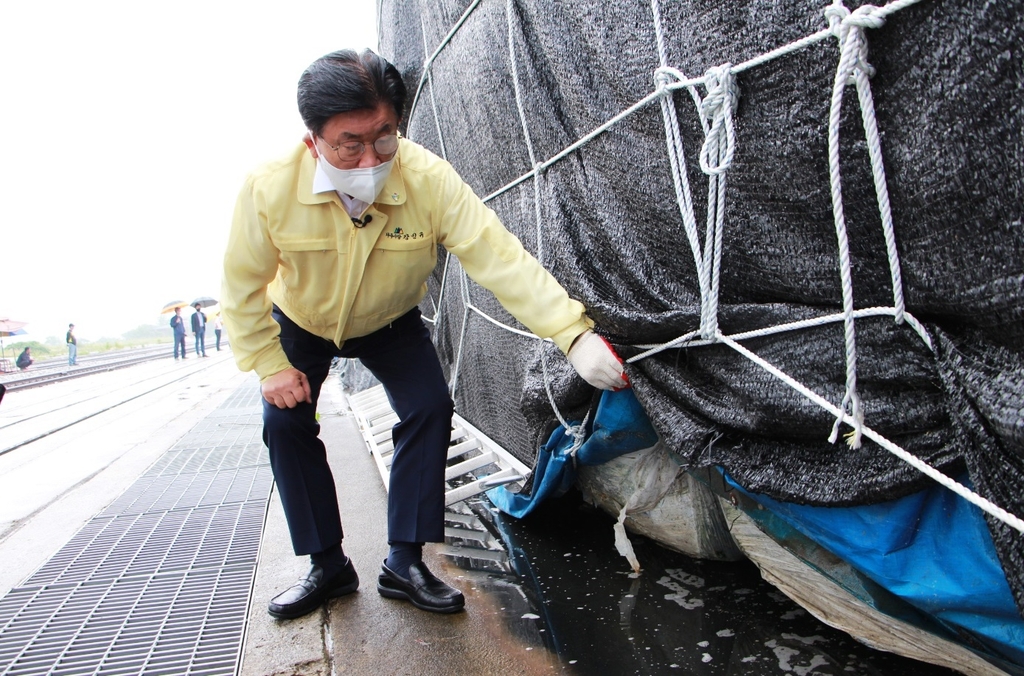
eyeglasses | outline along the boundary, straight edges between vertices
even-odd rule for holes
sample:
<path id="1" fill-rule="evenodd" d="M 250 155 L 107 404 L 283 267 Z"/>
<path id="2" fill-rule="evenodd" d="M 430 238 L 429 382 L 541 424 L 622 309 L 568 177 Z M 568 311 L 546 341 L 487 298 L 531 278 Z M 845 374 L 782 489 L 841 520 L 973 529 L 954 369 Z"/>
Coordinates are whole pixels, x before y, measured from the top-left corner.
<path id="1" fill-rule="evenodd" d="M 337 146 L 332 146 L 324 140 L 324 143 L 335 152 L 341 162 L 351 162 L 359 159 L 364 153 L 366 148 L 366 144 L 359 142 L 349 142 L 340 144 Z M 393 155 L 397 152 L 399 145 L 399 139 L 397 134 L 392 134 L 378 138 L 371 144 L 377 154 L 385 157 Z"/>

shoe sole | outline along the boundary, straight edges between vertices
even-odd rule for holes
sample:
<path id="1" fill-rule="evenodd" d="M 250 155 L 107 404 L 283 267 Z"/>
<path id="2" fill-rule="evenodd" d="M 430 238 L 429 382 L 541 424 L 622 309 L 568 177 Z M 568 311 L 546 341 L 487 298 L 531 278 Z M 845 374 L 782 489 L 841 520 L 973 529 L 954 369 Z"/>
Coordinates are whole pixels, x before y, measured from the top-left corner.
<path id="1" fill-rule="evenodd" d="M 406 592 L 398 589 L 385 586 L 378 580 L 377 587 L 378 593 L 382 596 L 389 598 L 408 601 L 417 608 L 430 612 L 449 614 L 458 612 L 464 610 L 464 602 L 456 605 L 440 607 L 425 605 L 418 602 Z"/>
<path id="2" fill-rule="evenodd" d="M 330 593 L 327 598 L 335 598 L 347 595 L 356 591 L 359 585 L 359 581 L 358 580 L 345 586 L 337 588 Z"/>

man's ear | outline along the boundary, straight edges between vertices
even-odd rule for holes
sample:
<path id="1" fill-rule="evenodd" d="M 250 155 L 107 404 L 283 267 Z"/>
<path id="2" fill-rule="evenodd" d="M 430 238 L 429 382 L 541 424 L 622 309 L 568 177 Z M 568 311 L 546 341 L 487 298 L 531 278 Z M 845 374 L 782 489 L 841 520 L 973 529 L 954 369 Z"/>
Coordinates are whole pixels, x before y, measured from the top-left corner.
<path id="1" fill-rule="evenodd" d="M 309 131 L 307 131 L 304 135 L 302 140 L 309 150 L 313 158 L 318 158 L 318 153 L 317 148 Z"/>

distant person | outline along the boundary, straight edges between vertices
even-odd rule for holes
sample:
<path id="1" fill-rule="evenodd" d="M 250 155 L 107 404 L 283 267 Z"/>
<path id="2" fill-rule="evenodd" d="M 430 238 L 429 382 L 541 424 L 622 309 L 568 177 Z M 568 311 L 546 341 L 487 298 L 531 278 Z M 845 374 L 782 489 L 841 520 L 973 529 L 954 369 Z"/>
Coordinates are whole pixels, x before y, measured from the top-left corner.
<path id="1" fill-rule="evenodd" d="M 202 307 L 198 302 L 194 306 L 195 311 L 191 318 L 191 322 L 197 356 L 207 357 L 205 350 L 205 338 L 206 316 L 202 311 Z"/>
<path id="2" fill-rule="evenodd" d="M 173 330 L 174 346 L 174 357 L 177 362 L 179 355 L 179 347 L 180 349 L 180 358 L 185 360 L 186 356 L 185 338 L 186 334 L 185 324 L 181 314 L 181 308 L 179 307 L 174 310 L 174 315 L 169 322 Z"/>
<path id="3" fill-rule="evenodd" d="M 69 326 L 66 336 L 66 342 L 68 349 L 68 360 L 69 366 L 77 365 L 77 339 L 74 334 L 75 325 L 72 322 Z"/>
<path id="4" fill-rule="evenodd" d="M 214 328 L 216 340 L 216 351 L 221 351 L 221 341 L 223 326 L 223 322 L 221 317 L 218 313 L 214 321 Z"/>
<path id="5" fill-rule="evenodd" d="M 16 363 L 17 367 L 22 370 L 26 370 L 33 362 L 30 351 L 30 347 L 25 347 L 21 354 L 17 357 Z"/>

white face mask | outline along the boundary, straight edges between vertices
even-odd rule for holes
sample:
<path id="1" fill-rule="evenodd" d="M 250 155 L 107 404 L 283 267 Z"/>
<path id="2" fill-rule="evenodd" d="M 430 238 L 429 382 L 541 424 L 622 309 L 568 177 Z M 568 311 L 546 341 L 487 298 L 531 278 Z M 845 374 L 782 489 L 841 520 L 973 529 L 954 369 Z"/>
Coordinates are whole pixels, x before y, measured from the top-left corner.
<path id="1" fill-rule="evenodd" d="M 338 192 L 346 194 L 363 202 L 372 203 L 382 188 L 391 170 L 395 157 L 376 166 L 367 168 L 341 169 L 334 166 L 323 157 L 318 148 L 318 159 L 321 169 Z"/>

